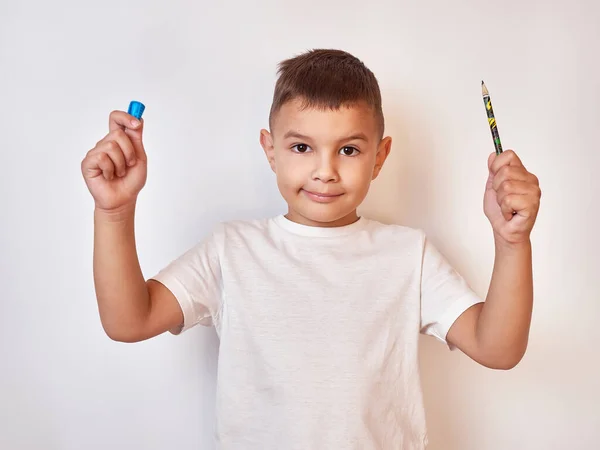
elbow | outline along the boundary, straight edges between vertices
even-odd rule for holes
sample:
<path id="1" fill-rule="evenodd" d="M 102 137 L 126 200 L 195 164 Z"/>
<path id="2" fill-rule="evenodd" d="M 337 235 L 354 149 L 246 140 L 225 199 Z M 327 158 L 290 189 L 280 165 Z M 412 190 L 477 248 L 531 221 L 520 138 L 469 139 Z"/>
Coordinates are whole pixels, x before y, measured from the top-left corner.
<path id="1" fill-rule="evenodd" d="M 133 343 L 138 342 L 142 340 L 141 333 L 136 332 L 136 330 L 132 327 L 123 327 L 111 326 L 103 323 L 102 325 L 105 333 L 110 339 L 116 342 L 125 343 Z"/>
<path id="2" fill-rule="evenodd" d="M 123 343 L 135 343 L 141 341 L 141 339 L 139 339 L 127 334 L 106 333 L 108 337 L 112 340 L 116 342 Z"/>
<path id="3" fill-rule="evenodd" d="M 516 367 L 519 363 L 521 359 L 520 358 L 516 358 L 514 359 L 508 359 L 501 361 L 496 361 L 489 364 L 486 364 L 487 367 L 494 370 L 501 370 L 506 371 L 511 370 Z"/>
<path id="4" fill-rule="evenodd" d="M 492 358 L 487 358 L 480 362 L 485 366 L 491 369 L 498 370 L 502 370 L 506 371 L 514 369 L 522 360 L 525 354 L 525 349 L 521 350 L 515 351 L 508 351 L 498 355 Z"/>

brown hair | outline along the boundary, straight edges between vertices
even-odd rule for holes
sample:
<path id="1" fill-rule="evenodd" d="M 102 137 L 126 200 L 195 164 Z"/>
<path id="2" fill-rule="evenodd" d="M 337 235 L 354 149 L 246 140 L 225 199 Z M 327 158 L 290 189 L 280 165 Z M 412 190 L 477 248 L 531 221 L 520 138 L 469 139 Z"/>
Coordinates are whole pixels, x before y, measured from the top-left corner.
<path id="1" fill-rule="evenodd" d="M 373 73 L 356 57 L 344 51 L 332 49 L 314 49 L 289 59 L 280 62 L 269 119 L 269 124 L 272 129 L 274 116 L 285 103 L 295 99 L 302 99 L 302 108 L 315 108 L 336 110 L 343 106 L 352 105 L 363 102 L 372 108 L 379 126 L 380 138 L 384 134 L 384 122 L 381 95 L 377 79 Z"/>

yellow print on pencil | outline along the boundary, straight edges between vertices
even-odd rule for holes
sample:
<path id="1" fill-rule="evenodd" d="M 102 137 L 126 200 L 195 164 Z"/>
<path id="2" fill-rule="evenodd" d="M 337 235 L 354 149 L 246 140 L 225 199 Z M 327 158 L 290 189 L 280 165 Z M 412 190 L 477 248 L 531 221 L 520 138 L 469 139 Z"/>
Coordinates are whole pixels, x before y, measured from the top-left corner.
<path id="1" fill-rule="evenodd" d="M 496 123 L 495 118 L 488 118 L 488 121 L 491 128 L 492 126 L 492 128 L 496 126 Z"/>
<path id="2" fill-rule="evenodd" d="M 486 109 L 489 110 L 491 109 L 491 102 L 489 99 L 486 104 Z"/>

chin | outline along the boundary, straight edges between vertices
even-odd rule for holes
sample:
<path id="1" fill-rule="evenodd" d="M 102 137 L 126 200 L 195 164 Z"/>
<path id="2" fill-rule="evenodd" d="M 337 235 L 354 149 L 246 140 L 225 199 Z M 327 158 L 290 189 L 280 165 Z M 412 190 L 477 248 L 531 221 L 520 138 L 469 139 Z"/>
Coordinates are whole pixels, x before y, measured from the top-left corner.
<path id="1" fill-rule="evenodd" d="M 347 191 L 338 198 L 330 200 L 316 199 L 302 191 L 304 189 L 281 189 L 280 185 L 280 191 L 289 208 L 289 213 L 294 215 L 298 221 L 317 226 L 338 226 L 346 223 L 350 215 L 354 215 L 360 202 L 360 197 Z"/>
<path id="2" fill-rule="evenodd" d="M 299 211 L 304 217 L 311 221 L 321 223 L 329 223 L 337 221 L 348 215 L 350 213 L 328 212 L 314 212 L 316 211 L 305 212 Z"/>

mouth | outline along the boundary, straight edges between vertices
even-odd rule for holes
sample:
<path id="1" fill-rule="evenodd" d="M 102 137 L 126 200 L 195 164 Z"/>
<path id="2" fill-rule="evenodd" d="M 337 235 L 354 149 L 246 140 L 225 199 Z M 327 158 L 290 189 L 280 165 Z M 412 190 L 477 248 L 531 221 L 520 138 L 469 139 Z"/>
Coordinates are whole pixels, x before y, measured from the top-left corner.
<path id="1" fill-rule="evenodd" d="M 305 189 L 302 189 L 302 192 L 310 199 L 317 202 L 322 203 L 328 203 L 334 201 L 343 195 L 342 193 L 325 193 L 309 191 Z"/>

